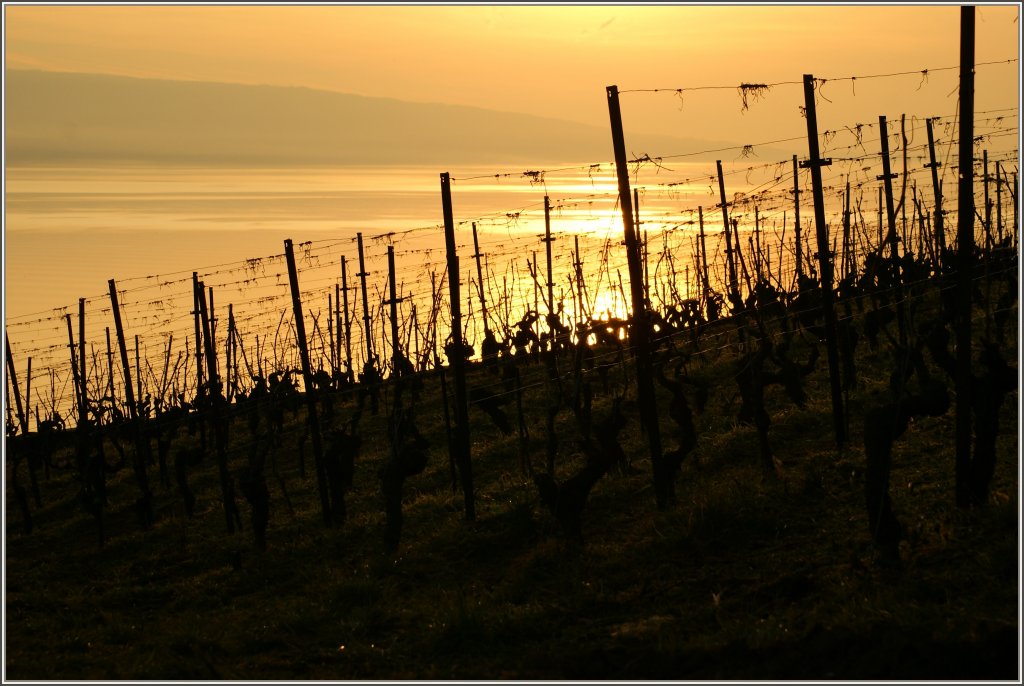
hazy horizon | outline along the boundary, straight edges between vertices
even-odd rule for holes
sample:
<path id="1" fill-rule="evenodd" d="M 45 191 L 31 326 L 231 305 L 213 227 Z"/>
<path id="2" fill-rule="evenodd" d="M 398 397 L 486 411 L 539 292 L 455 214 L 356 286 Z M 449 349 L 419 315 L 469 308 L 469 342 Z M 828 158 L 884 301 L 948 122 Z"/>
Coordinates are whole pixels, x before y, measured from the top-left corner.
<path id="1" fill-rule="evenodd" d="M 314 166 L 420 164 L 478 164 L 497 161 L 530 163 L 606 161 L 612 158 L 611 138 L 606 129 L 559 119 L 459 105 L 409 102 L 394 98 L 378 98 L 300 87 L 265 86 L 18 69 L 6 72 L 6 136 L 7 166 L 78 164 L 140 163 L 209 166 Z M 667 136 L 630 130 L 629 142 L 636 150 L 686 152 L 741 146 L 743 142 Z"/>

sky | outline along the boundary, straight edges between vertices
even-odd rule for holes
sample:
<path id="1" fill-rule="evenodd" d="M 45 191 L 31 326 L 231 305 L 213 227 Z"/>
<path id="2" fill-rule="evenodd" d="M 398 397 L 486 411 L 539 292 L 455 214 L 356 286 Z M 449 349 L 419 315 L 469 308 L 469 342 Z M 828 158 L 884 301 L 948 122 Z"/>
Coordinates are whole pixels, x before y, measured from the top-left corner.
<path id="1" fill-rule="evenodd" d="M 634 5 L 350 5 L 34 6 L 9 4 L 4 7 L 6 68 L 99 73 L 138 77 L 306 87 L 413 101 L 466 105 L 607 126 L 606 85 L 622 89 L 669 89 L 622 102 L 626 129 L 677 135 L 699 133 L 708 139 L 735 139 L 738 128 L 749 141 L 770 136 L 781 126 L 800 129 L 794 114 L 802 93 L 790 86 L 787 98 L 766 98 L 744 113 L 735 90 L 685 92 L 680 99 L 671 89 L 801 81 L 803 73 L 831 79 L 958 66 L 959 8 L 953 5 Z M 861 80 L 856 105 L 865 109 L 835 115 L 874 121 L 879 113 L 895 118 L 906 108 L 900 97 L 914 91 L 916 106 L 925 98 L 939 116 L 955 112 L 955 71 L 933 72 L 922 95 L 920 78 Z M 977 7 L 976 62 L 1001 61 L 1019 56 L 1019 4 Z M 978 109 L 1014 104 L 1019 97 L 1019 63 L 978 70 Z"/>

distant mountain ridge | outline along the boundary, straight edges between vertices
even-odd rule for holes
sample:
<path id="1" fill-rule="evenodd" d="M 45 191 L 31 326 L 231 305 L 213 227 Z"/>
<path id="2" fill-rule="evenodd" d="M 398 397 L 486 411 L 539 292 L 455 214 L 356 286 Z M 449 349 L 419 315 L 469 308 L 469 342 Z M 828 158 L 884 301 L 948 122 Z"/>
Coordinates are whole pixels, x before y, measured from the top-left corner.
<path id="1" fill-rule="evenodd" d="M 219 166 L 311 166 L 397 164 L 542 163 L 552 161 L 607 161 L 613 157 L 610 130 L 557 119 L 453 105 L 418 103 L 303 88 L 167 80 L 28 70 L 8 70 L 5 74 L 6 153 L 8 165 L 115 163 L 119 162 Z M 627 124 L 626 141 L 630 154 L 671 155 L 725 147 L 736 144 L 630 132 Z"/>

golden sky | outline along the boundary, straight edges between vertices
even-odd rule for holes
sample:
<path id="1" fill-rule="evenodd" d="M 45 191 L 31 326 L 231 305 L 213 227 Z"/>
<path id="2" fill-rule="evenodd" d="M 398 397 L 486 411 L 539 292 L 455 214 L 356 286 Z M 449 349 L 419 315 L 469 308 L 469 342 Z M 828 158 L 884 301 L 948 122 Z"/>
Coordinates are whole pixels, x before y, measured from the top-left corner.
<path id="1" fill-rule="evenodd" d="M 465 105 L 552 117 L 608 126 L 604 87 L 613 84 L 624 90 L 799 81 L 804 73 L 833 78 L 957 66 L 960 12 L 956 5 L 884 6 L 690 6 L 686 5 L 622 6 L 393 6 L 49 6 L 5 5 L 5 68 L 92 72 L 145 77 L 310 87 L 371 96 Z M 653 132 L 699 134 L 713 140 L 741 126 L 752 139 L 771 135 L 778 119 L 799 130 L 801 122 L 793 117 L 801 90 L 791 87 L 787 98 L 764 103 L 757 117 L 740 112 L 735 91 L 690 93 L 681 102 L 670 95 L 623 105 L 626 126 Z M 915 107 L 930 98 L 931 115 L 952 114 L 956 109 L 955 71 L 930 76 L 931 92 L 920 93 L 915 78 L 858 83 L 857 112 L 836 112 L 837 124 L 876 120 L 879 113 L 894 118 L 907 109 L 899 95 L 915 90 Z M 977 62 L 1015 59 L 1019 53 L 1018 5 L 977 7 Z M 978 71 L 978 109 L 1013 105 L 1018 100 L 1019 67 L 1015 64 Z"/>

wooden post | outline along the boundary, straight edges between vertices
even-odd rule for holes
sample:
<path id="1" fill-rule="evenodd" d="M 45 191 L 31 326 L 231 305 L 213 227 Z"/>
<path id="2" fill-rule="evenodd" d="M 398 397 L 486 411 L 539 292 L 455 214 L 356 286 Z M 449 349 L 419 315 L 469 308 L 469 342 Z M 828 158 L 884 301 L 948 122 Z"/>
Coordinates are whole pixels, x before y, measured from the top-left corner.
<path id="1" fill-rule="evenodd" d="M 703 210 L 702 206 L 698 206 L 699 228 L 700 250 L 702 269 L 702 296 L 706 303 L 710 291 L 708 271 L 708 264 L 706 252 L 705 234 L 704 229 Z"/>
<path id="2" fill-rule="evenodd" d="M 643 281 L 645 304 L 646 311 L 650 311 L 651 307 L 650 301 L 649 276 L 649 247 L 647 230 L 644 228 L 642 243 L 642 258 L 641 262 L 643 271 Z M 639 216 L 639 211 L 636 215 Z"/>
<path id="3" fill-rule="evenodd" d="M 800 213 L 800 193 L 797 155 L 793 154 L 792 161 L 794 180 L 794 190 L 795 230 L 795 249 L 796 271 L 798 283 L 803 274 L 801 232 Z"/>
<path id="4" fill-rule="evenodd" d="M 332 355 L 334 359 L 334 368 L 331 375 L 340 368 L 341 364 L 342 330 L 343 332 L 341 311 L 342 307 L 341 298 L 341 289 L 339 284 L 335 283 L 335 289 L 334 310 L 333 314 L 334 322 L 334 329 L 336 333 L 335 346 L 332 351 Z M 345 295 L 347 300 L 347 292 Z"/>
<path id="5" fill-rule="evenodd" d="M 657 407 L 653 384 L 649 346 L 650 326 L 645 306 L 642 268 L 630 197 L 628 172 L 618 89 L 615 85 L 606 87 L 619 193 L 630 277 L 633 311 L 631 333 L 637 376 L 637 392 L 640 409 L 641 424 L 647 431 L 657 504 L 660 509 L 666 509 L 675 502 L 674 480 L 676 475 L 670 471 L 662 453 Z"/>
<path id="6" fill-rule="evenodd" d="M 574 265 L 577 296 L 577 324 L 579 325 L 583 323 L 585 319 L 584 288 L 584 279 L 582 269 L 583 264 L 579 248 L 579 237 L 577 233 L 574 237 L 575 258 Z M 580 341 L 580 345 L 585 345 L 586 341 Z"/>
<path id="7" fill-rule="evenodd" d="M 108 389 L 111 400 L 112 403 L 116 402 L 115 387 L 113 364 L 113 355 L 109 327 L 105 327 L 105 333 L 108 368 Z M 70 332 L 70 324 L 69 326 L 69 334 Z"/>
<path id="8" fill-rule="evenodd" d="M 202 286 L 198 279 L 198 273 L 194 271 L 192 277 L 193 285 L 194 307 L 195 351 L 197 370 L 196 369 L 197 387 L 196 392 L 197 398 L 202 391 L 203 385 L 203 371 L 201 325 L 199 306 L 202 292 L 201 290 Z M 205 439 L 203 445 L 205 449 Z"/>
<path id="9" fill-rule="evenodd" d="M 27 360 L 26 387 L 25 400 L 26 425 L 23 430 L 27 433 L 28 425 L 30 422 L 32 409 L 31 398 L 32 366 L 32 357 L 30 356 Z M 37 427 L 39 422 L 38 411 L 38 405 L 37 407 L 36 415 Z"/>
<path id="10" fill-rule="evenodd" d="M 414 364 L 414 371 L 419 372 L 424 370 L 419 365 L 421 350 L 421 333 L 418 325 L 418 321 L 416 304 L 414 301 L 411 306 L 411 313 L 413 332 L 413 338 L 415 345 L 415 353 L 412 357 Z"/>
<path id="11" fill-rule="evenodd" d="M 1018 216 L 1018 206 L 1019 202 L 1018 185 L 1018 172 L 1015 171 L 1013 177 L 1012 205 L 1013 209 L 1013 224 L 1012 224 L 1014 240 L 1014 250 L 1016 251 L 1019 243 Z"/>
<path id="12" fill-rule="evenodd" d="M 362 236 L 362 233 L 357 233 L 357 240 L 360 272 L 356 275 L 360 277 L 363 303 L 363 317 L 366 342 L 366 363 L 370 364 L 375 366 L 374 361 L 372 343 L 371 317 L 368 305 L 368 295 L 366 278 L 368 274 L 365 268 L 365 263 Z"/>
<path id="13" fill-rule="evenodd" d="M 218 321 L 215 316 L 214 303 L 214 295 L 213 286 L 207 288 L 209 297 L 208 308 L 210 331 L 211 350 L 213 351 L 213 366 L 214 374 L 210 377 L 212 381 L 219 381 L 219 361 L 216 352 L 216 326 Z"/>
<path id="14" fill-rule="evenodd" d="M 555 343 L 554 340 L 555 335 L 553 325 L 555 314 L 553 295 L 553 289 L 554 283 L 553 279 L 552 256 L 552 251 L 551 244 L 555 239 L 551 237 L 550 222 L 550 206 L 549 197 L 545 194 L 544 201 L 545 229 L 545 236 L 543 240 L 546 245 L 547 269 L 547 300 L 549 319 L 548 323 L 551 339 L 552 350 L 554 350 Z"/>
<path id="15" fill-rule="evenodd" d="M 347 294 L 349 290 L 347 283 L 347 274 L 346 259 L 343 255 L 341 258 L 342 282 L 344 329 L 345 334 L 346 368 L 352 382 L 355 378 L 352 366 L 351 333 L 351 321 L 349 315 L 348 302 L 348 298 Z"/>
<path id="16" fill-rule="evenodd" d="M 763 277 L 762 270 L 763 255 L 761 251 L 760 233 L 759 205 L 755 205 L 755 219 L 754 238 L 755 244 L 753 250 L 753 255 L 754 267 L 756 278 L 756 282 L 761 282 Z"/>
<path id="17" fill-rule="evenodd" d="M 291 239 L 285 239 L 284 243 L 293 305 L 296 335 L 301 361 L 309 427 L 312 440 L 319 495 L 325 524 L 330 527 L 334 522 L 328 493 L 315 391 L 312 379 L 301 299 L 292 243 Z M 361 233 L 360 236 L 360 257 L 362 258 Z"/>
<path id="18" fill-rule="evenodd" d="M 992 227 L 991 216 L 992 204 L 990 199 L 988 151 L 983 149 L 983 186 L 984 202 L 985 256 L 985 263 L 988 264 L 988 259 L 991 255 L 993 241 L 991 227 Z"/>
<path id="19" fill-rule="evenodd" d="M 741 243 L 738 231 L 738 219 L 732 217 L 733 244 L 735 260 L 739 265 L 748 289 L 748 295 L 753 290 L 750 277 L 742 251 Z M 737 301 L 742 307 L 742 301 L 737 290 Z"/>
<path id="20" fill-rule="evenodd" d="M 134 336 L 135 350 L 136 387 L 136 399 L 140 410 L 141 408 L 143 399 L 142 386 L 142 369 L 140 364 L 139 336 L 137 334 Z"/>
<path id="21" fill-rule="evenodd" d="M 918 201 L 915 184 L 914 203 L 918 215 L 919 235 L 919 253 L 923 259 L 927 255 L 931 263 L 935 264 L 935 256 L 933 253 L 933 242 L 928 233 L 930 225 L 930 216 L 926 212 Z"/>
<path id="22" fill-rule="evenodd" d="M 637 247 L 641 248 L 641 260 L 643 276 L 643 287 L 645 307 L 650 310 L 650 296 L 649 291 L 648 268 L 647 237 L 645 228 L 643 235 L 643 242 Z M 638 189 L 632 189 L 633 196 L 634 224 L 634 234 L 639 241 L 641 224 L 640 215 Z"/>
<path id="23" fill-rule="evenodd" d="M 933 121 L 930 117 L 926 121 L 930 162 L 924 166 L 930 168 L 935 201 L 934 218 L 934 227 L 936 242 L 937 258 L 936 273 L 941 274 L 940 262 L 944 259 L 945 247 L 944 214 L 942 207 L 942 193 L 938 175 L 938 168 L 940 164 L 936 159 L 933 128 Z"/>
<path id="24" fill-rule="evenodd" d="M 809 159 L 801 164 L 811 170 L 821 289 L 822 305 L 824 310 L 826 345 L 829 368 L 834 430 L 838 448 L 843 448 L 847 442 L 843 408 L 836 329 L 836 319 L 833 304 L 833 265 L 829 253 L 828 231 L 826 223 L 821 174 L 821 167 L 831 164 L 831 159 L 820 159 L 813 75 L 805 74 L 803 78 L 809 149 Z"/>
<path id="25" fill-rule="evenodd" d="M 474 247 L 474 253 L 473 258 L 475 259 L 478 277 L 478 294 L 481 310 L 481 315 L 483 320 L 485 337 L 490 334 L 490 329 L 487 314 L 483 282 L 481 263 L 481 254 L 479 248 L 476 222 L 472 222 L 472 228 Z"/>
<path id="26" fill-rule="evenodd" d="M 533 250 L 533 259 L 531 271 L 533 276 L 534 290 L 534 310 L 537 315 L 537 333 L 539 338 L 541 334 L 541 327 L 539 319 L 539 294 L 538 265 L 537 252 Z"/>
<path id="27" fill-rule="evenodd" d="M 883 234 L 883 198 L 884 190 L 882 186 L 879 186 L 878 191 L 877 236 L 876 250 L 880 259 L 883 254 L 884 239 Z"/>
<path id="28" fill-rule="evenodd" d="M 996 170 L 995 178 L 996 184 L 996 222 L 998 242 L 1001 246 L 1003 240 L 1002 198 L 1002 186 L 1001 179 L 1002 175 L 1001 164 L 998 160 L 995 164 Z"/>
<path id="29" fill-rule="evenodd" d="M 733 257 L 733 249 L 730 230 L 730 226 L 721 161 L 717 159 L 716 163 L 721 205 L 726 242 L 726 253 L 729 284 L 728 283 L 729 295 L 735 309 L 739 309 L 741 302 L 739 296 L 737 274 Z"/>
<path id="30" fill-rule="evenodd" d="M 66 314 L 65 318 L 67 326 L 72 375 L 75 391 L 76 407 L 78 414 L 78 426 L 83 427 L 87 417 L 85 407 L 83 402 L 84 394 L 82 390 L 83 382 L 79 377 L 79 367 L 76 358 L 75 345 L 71 320 L 71 314 Z M 9 368 L 13 369 L 9 360 L 8 364 Z M 109 351 L 109 335 L 108 337 L 108 353 Z"/>
<path id="31" fill-rule="evenodd" d="M 954 316 L 957 346 L 955 423 L 956 427 L 955 496 L 957 505 L 964 508 L 972 503 L 971 473 L 972 403 L 972 335 L 971 298 L 974 255 L 974 194 L 973 147 L 974 125 L 975 7 L 963 5 L 960 12 L 960 84 L 959 175 L 958 202 L 956 306 Z"/>
<path id="32" fill-rule="evenodd" d="M 402 354 L 399 338 L 397 304 L 405 298 L 398 298 L 396 294 L 394 253 L 393 246 L 389 244 L 387 253 L 389 276 L 389 299 L 383 302 L 390 306 L 391 333 L 392 343 L 392 374 L 397 388 L 399 381 L 401 365 L 400 360 Z M 396 389 L 396 405 L 400 396 Z"/>
<path id="33" fill-rule="evenodd" d="M 905 323 L 902 282 L 898 244 L 899 240 L 896 225 L 895 205 L 892 184 L 892 179 L 899 176 L 891 171 L 889 151 L 887 122 L 885 115 L 879 115 L 879 125 L 883 174 L 877 178 L 883 181 L 885 195 L 888 225 L 888 232 L 886 239 L 890 246 L 891 262 L 895 283 L 895 296 L 897 307 L 897 320 L 900 346 L 906 346 L 906 327 Z"/>
<path id="34" fill-rule="evenodd" d="M 201 309 L 200 305 L 205 301 L 205 287 L 202 281 L 198 280 L 197 273 L 193 271 L 193 278 L 195 309 L 196 341 L 197 387 L 193 406 L 198 418 L 198 422 L 200 438 L 200 444 L 204 453 L 207 447 L 206 422 L 205 416 L 206 410 L 202 398 L 210 393 L 203 371 L 203 345 Z"/>
<path id="35" fill-rule="evenodd" d="M 23 435 L 28 433 L 28 423 L 19 389 L 9 338 L 5 329 L 5 347 L 8 372 L 12 383 L 15 399 L 17 414 Z"/>
<path id="36" fill-rule="evenodd" d="M 450 447 L 454 454 L 454 459 L 459 469 L 464 496 L 466 519 L 475 522 L 475 505 L 471 467 L 470 439 L 468 413 L 468 404 L 465 373 L 459 280 L 459 260 L 456 249 L 449 174 L 445 172 L 440 175 L 448 270 L 447 270 L 452 318 L 451 332 L 453 353 L 449 361 L 453 371 L 455 388 L 455 419 L 454 440 Z"/>
<path id="37" fill-rule="evenodd" d="M 847 178 L 845 189 L 844 198 L 843 227 L 842 250 L 842 259 L 841 278 L 844 279 L 851 273 L 850 246 L 850 224 L 851 220 L 850 203 L 850 185 L 849 178 Z"/>
<path id="38" fill-rule="evenodd" d="M 138 414 L 133 391 L 125 338 L 118 301 L 115 280 L 110 278 L 108 284 L 124 379 L 129 416 L 133 423 L 136 446 L 136 452 L 133 463 L 136 478 L 142 494 L 140 505 L 140 513 L 143 519 L 143 528 L 148 529 L 153 522 L 152 497 L 149 487 L 146 466 L 149 456 L 149 443 L 145 435 L 141 420 Z"/>
<path id="39" fill-rule="evenodd" d="M 88 386 L 86 376 L 85 347 L 85 298 L 79 298 L 79 313 L 78 317 L 79 321 L 79 377 L 81 382 L 80 389 L 81 396 L 80 403 L 80 407 L 85 409 L 87 414 L 88 402 Z"/>
<path id="40" fill-rule="evenodd" d="M 327 317 L 328 331 L 328 342 L 329 346 L 328 357 L 328 361 L 333 377 L 333 372 L 336 368 L 334 329 L 334 303 L 332 299 L 332 295 L 328 292 L 328 313 Z"/>
<path id="41" fill-rule="evenodd" d="M 225 395 L 229 403 L 232 399 L 237 386 L 237 342 L 235 334 L 235 324 L 233 314 L 233 303 L 229 303 L 228 308 L 228 329 L 226 363 L 226 382 L 227 386 Z"/>

